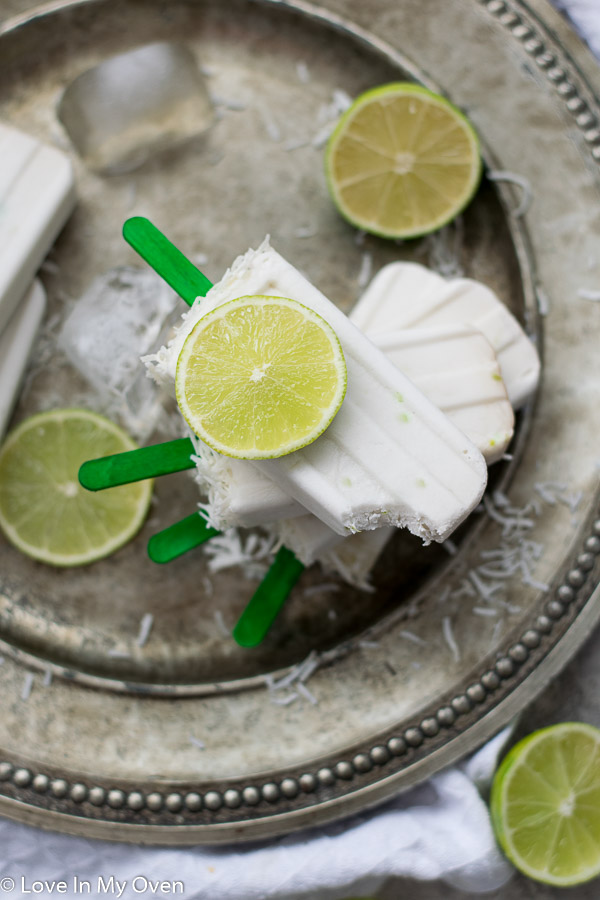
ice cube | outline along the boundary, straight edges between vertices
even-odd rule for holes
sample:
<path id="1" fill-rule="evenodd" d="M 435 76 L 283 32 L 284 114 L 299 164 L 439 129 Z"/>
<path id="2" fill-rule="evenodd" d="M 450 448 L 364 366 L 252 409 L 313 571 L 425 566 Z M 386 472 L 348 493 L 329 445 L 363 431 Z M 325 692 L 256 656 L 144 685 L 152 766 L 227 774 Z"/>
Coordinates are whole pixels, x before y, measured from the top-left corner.
<path id="1" fill-rule="evenodd" d="M 171 42 L 157 42 L 111 58 L 79 75 L 65 90 L 59 104 L 58 115 L 76 149 L 90 168 L 108 174 L 118 174 L 132 170 L 142 164 L 151 154 L 178 144 L 207 130 L 213 122 L 213 108 L 201 73 L 191 50 L 182 44 Z"/>
<path id="2" fill-rule="evenodd" d="M 153 272 L 132 267 L 120 267 L 108 271 L 94 280 L 66 318 L 58 337 L 58 344 L 73 365 L 96 390 L 105 403 L 105 409 L 120 416 L 125 426 L 139 439 L 145 439 L 152 430 L 161 409 L 161 396 L 155 385 L 146 376 L 139 358 L 164 342 L 173 324 L 185 308 L 182 300 Z"/>

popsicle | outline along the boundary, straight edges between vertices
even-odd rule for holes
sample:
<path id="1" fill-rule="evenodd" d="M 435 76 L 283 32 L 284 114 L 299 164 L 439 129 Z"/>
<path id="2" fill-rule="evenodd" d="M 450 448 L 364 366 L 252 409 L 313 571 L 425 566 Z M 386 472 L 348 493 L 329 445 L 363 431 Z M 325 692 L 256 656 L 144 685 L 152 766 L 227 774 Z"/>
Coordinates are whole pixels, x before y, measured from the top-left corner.
<path id="1" fill-rule="evenodd" d="M 0 333 L 8 321 L 13 311 L 30 286 L 36 271 L 73 209 L 75 202 L 74 177 L 70 161 L 65 154 L 53 147 L 48 146 L 10 126 L 0 123 L 0 205 L 2 212 L 0 219 Z"/>
<path id="2" fill-rule="evenodd" d="M 46 309 L 46 294 L 39 280 L 35 280 L 13 313 L 0 337 L 0 438 L 4 434 L 26 367 L 34 343 Z"/>
<path id="3" fill-rule="evenodd" d="M 201 302 L 193 306 L 170 344 L 145 361 L 158 382 L 173 388 L 177 361 L 184 341 L 200 317 L 225 302 L 245 294 L 266 294 L 286 296 L 310 306 L 330 323 L 342 343 L 348 371 L 348 389 L 342 408 L 324 435 L 308 447 L 277 459 L 250 462 L 256 470 L 266 475 L 337 533 L 343 535 L 387 525 L 406 527 L 427 542 L 444 540 L 478 503 L 486 484 L 487 470 L 482 454 L 350 321 L 266 241 L 260 247 L 241 256 Z"/>
<path id="4" fill-rule="evenodd" d="M 353 310 L 352 317 L 355 324 L 367 333 L 403 328 L 426 327 L 456 323 L 468 323 L 484 334 L 495 351 L 510 402 L 514 409 L 519 409 L 535 391 L 539 380 L 540 362 L 536 349 L 516 319 L 491 289 L 476 281 L 462 278 L 448 280 L 419 264 L 407 262 L 395 262 L 384 267 L 378 272 Z"/>
<path id="5" fill-rule="evenodd" d="M 514 415 L 506 394 L 496 358 L 490 344 L 480 332 L 468 325 L 450 325 L 427 329 L 414 329 L 369 335 L 374 344 L 440 409 L 448 416 L 480 450 L 489 465 L 501 458 L 513 434 Z M 196 477 L 201 488 L 208 496 L 204 509 L 210 524 L 221 529 L 234 526 L 251 527 L 301 515 L 306 511 L 282 489 L 244 461 L 225 457 L 213 452 L 197 441 Z"/>

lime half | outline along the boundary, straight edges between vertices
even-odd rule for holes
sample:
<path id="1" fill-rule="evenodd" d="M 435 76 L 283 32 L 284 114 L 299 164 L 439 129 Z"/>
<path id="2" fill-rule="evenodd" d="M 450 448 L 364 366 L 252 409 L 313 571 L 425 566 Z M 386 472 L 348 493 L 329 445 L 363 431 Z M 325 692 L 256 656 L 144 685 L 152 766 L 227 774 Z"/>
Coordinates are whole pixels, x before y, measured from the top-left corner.
<path id="1" fill-rule="evenodd" d="M 503 760 L 494 778 L 491 796 L 491 812 L 494 829 L 499 842 L 508 857 L 519 870 L 535 880 L 558 886 L 570 886 L 592 879 L 600 874 L 600 729 L 581 723 L 563 723 L 535 732 L 516 745 Z"/>
<path id="2" fill-rule="evenodd" d="M 85 460 L 135 449 L 137 445 L 123 430 L 104 417 L 82 409 L 61 409 L 35 415 L 25 420 L 9 434 L 0 452 L 0 526 L 8 539 L 21 551 L 37 560 L 56 566 L 79 566 L 107 556 L 131 539 L 141 526 L 147 512 L 152 492 L 152 481 L 145 481 L 93 493 L 86 491 L 78 482 L 78 469 Z"/>
<path id="3" fill-rule="evenodd" d="M 283 456 L 312 442 L 328 427 L 341 405 L 346 390 L 346 367 L 339 340 L 330 325 L 314 311 L 295 301 L 285 298 L 258 295 L 242 297 L 224 304 L 200 319 L 186 340 L 178 360 L 176 378 L 176 392 L 180 410 L 193 432 L 217 452 L 237 458 L 260 459 Z"/>
<path id="4" fill-rule="evenodd" d="M 478 138 L 472 126 L 462 113 L 446 99 L 420 86 L 410 83 L 392 83 L 368 91 L 359 97 L 341 118 L 328 143 L 325 164 L 329 190 L 340 213 L 358 228 L 389 238 L 409 238 L 432 232 L 452 220 L 472 198 L 479 184 L 482 168 Z"/>

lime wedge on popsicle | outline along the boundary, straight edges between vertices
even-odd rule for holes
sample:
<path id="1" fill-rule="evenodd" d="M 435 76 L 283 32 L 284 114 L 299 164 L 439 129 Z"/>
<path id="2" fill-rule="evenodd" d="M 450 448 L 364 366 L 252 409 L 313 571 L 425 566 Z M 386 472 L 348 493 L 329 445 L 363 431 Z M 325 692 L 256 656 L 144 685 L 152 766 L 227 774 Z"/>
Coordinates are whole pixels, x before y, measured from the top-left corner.
<path id="1" fill-rule="evenodd" d="M 233 457 L 255 459 L 280 457 L 311 443 L 327 428 L 340 408 L 346 389 L 346 367 L 340 343 L 331 326 L 319 315 L 304 305 L 286 298 L 259 295 L 242 297 L 219 306 L 200 320 L 188 336 L 178 359 L 176 377 L 176 392 L 180 410 L 194 433 L 217 452 Z"/>

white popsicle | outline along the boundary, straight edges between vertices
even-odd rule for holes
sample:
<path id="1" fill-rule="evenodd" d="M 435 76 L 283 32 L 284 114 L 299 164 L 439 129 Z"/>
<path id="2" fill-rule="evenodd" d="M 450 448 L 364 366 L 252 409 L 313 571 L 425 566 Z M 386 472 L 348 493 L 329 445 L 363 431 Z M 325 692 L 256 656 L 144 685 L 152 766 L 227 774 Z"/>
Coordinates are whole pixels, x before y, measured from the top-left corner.
<path id="1" fill-rule="evenodd" d="M 368 336 L 404 374 L 440 409 L 446 414 L 481 451 L 489 465 L 502 457 L 513 434 L 514 415 L 506 394 L 495 355 L 489 343 L 482 334 L 470 326 L 458 325 L 375 334 Z M 213 452 L 198 443 L 198 466 L 196 472 L 200 486 L 209 495 L 205 510 L 212 527 L 221 528 L 235 526 L 250 527 L 302 515 L 306 511 L 281 488 L 243 461 L 229 458 Z"/>
<path id="2" fill-rule="evenodd" d="M 17 306 L 4 330 L 0 335 L 0 439 L 4 433 L 27 365 L 31 351 L 46 309 L 46 294 L 40 282 L 35 280 L 26 295 Z"/>
<path id="3" fill-rule="evenodd" d="M 30 285 L 34 275 L 75 205 L 74 175 L 68 157 L 57 149 L 46 145 L 12 127 L 0 123 L 0 333 Z"/>
<path id="4" fill-rule="evenodd" d="M 460 324 L 394 331 L 367 332 L 371 341 L 476 445 L 489 465 L 501 458 L 513 435 L 514 415 L 501 374 L 498 361 L 490 343 L 480 331 L 469 325 Z"/>
<path id="5" fill-rule="evenodd" d="M 250 463 L 259 471 L 264 473 L 332 529 L 342 535 L 386 525 L 406 527 L 426 541 L 445 539 L 478 503 L 485 487 L 487 471 L 482 455 L 448 419 L 416 389 L 346 317 L 265 241 L 259 249 L 241 256 L 203 301 L 193 306 L 170 345 L 146 360 L 158 381 L 173 385 L 177 360 L 183 343 L 199 318 L 223 303 L 249 293 L 287 296 L 309 306 L 325 318 L 335 330 L 343 348 L 348 371 L 348 389 L 342 408 L 327 431 L 315 443 L 286 457 Z"/>
<path id="6" fill-rule="evenodd" d="M 473 326 L 483 333 L 495 351 L 510 402 L 514 409 L 519 409 L 535 391 L 539 380 L 540 362 L 535 347 L 513 315 L 489 288 L 471 279 L 447 279 L 417 263 L 397 262 L 383 267 L 372 281 L 351 314 L 354 322 L 366 333 L 395 329 L 465 323 Z"/>

